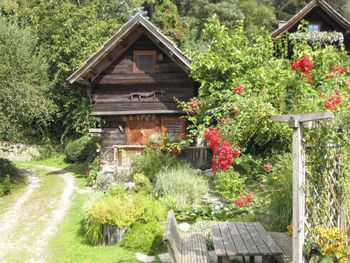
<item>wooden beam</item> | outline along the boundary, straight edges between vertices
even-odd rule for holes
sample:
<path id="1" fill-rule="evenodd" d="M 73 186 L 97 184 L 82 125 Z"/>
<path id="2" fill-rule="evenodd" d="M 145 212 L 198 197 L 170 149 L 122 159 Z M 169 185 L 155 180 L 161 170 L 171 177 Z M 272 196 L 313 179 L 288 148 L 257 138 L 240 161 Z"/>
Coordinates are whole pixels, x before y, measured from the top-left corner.
<path id="1" fill-rule="evenodd" d="M 117 115 L 134 115 L 153 114 L 183 114 L 184 112 L 185 111 L 177 110 L 142 110 L 138 111 L 94 111 L 90 114 L 93 116 L 98 116 Z"/>
<path id="2" fill-rule="evenodd" d="M 92 87 L 92 83 L 86 79 L 82 78 L 80 78 L 79 77 L 78 82 L 89 87 Z"/>
<path id="3" fill-rule="evenodd" d="M 315 113 L 301 114 L 281 115 L 275 115 L 271 116 L 271 120 L 273 121 L 284 122 L 288 122 L 292 119 L 296 120 L 298 122 L 302 122 L 315 121 L 319 120 L 330 119 L 334 117 L 334 114 L 331 112 L 324 112 L 320 113 Z"/>

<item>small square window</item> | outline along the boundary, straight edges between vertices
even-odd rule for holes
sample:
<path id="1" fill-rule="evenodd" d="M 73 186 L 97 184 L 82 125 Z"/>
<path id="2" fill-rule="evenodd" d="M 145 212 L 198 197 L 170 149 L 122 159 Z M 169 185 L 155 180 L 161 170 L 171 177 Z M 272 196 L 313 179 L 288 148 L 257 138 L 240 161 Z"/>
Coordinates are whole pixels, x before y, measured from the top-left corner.
<path id="1" fill-rule="evenodd" d="M 308 32 L 312 33 L 313 32 L 320 32 L 320 24 L 314 24 L 310 23 L 309 25 L 308 23 Z"/>
<path id="2" fill-rule="evenodd" d="M 134 72 L 148 72 L 156 70 L 156 55 L 157 55 L 156 51 L 134 51 Z"/>

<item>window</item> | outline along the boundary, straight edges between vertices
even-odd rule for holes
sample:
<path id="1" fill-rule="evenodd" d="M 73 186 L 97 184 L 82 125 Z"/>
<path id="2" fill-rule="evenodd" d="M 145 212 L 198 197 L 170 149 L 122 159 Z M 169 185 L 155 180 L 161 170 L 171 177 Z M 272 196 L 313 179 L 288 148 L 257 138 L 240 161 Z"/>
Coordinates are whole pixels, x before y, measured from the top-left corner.
<path id="1" fill-rule="evenodd" d="M 309 23 L 311 24 L 308 24 L 308 32 L 312 33 L 313 32 L 320 32 L 320 24 L 313 23 Z"/>
<path id="2" fill-rule="evenodd" d="M 156 62 L 156 58 L 157 52 L 155 51 L 134 51 L 134 72 L 146 72 L 155 71 L 157 67 Z"/>

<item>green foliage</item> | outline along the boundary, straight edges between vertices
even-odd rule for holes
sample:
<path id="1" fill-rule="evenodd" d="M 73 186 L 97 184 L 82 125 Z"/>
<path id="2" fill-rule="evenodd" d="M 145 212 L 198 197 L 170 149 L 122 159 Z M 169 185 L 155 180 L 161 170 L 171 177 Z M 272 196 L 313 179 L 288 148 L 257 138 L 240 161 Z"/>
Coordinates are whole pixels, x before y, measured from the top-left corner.
<path id="1" fill-rule="evenodd" d="M 245 189 L 245 184 L 244 180 L 240 175 L 240 174 L 232 169 L 230 169 L 226 171 L 220 171 L 215 174 L 215 188 L 217 193 L 224 198 L 229 201 L 233 201 L 237 199 L 240 195 L 244 193 Z"/>
<path id="2" fill-rule="evenodd" d="M 20 28 L 16 23 L 12 23 L 0 16 L 0 33 L 2 37 L 0 39 L 0 105 L 0 140 L 17 141 L 30 141 L 33 137 L 41 141 L 40 135 L 44 134 L 45 127 L 49 124 L 52 118 L 52 113 L 56 111 L 52 101 L 50 89 L 50 83 L 48 75 L 48 65 L 41 51 L 37 46 L 37 41 L 36 37 L 31 30 Z"/>
<path id="3" fill-rule="evenodd" d="M 173 157 L 163 153 L 160 149 L 154 148 L 146 148 L 143 154 L 139 156 L 135 157 L 135 159 L 132 165 L 132 173 L 142 173 L 149 178 L 152 183 L 155 181 L 155 175 L 164 167 L 173 167 L 179 164 L 179 161 Z"/>
<path id="4" fill-rule="evenodd" d="M 98 173 L 100 169 L 100 157 L 98 156 L 96 156 L 92 162 L 88 165 L 87 178 L 87 183 L 91 186 L 96 179 Z"/>
<path id="5" fill-rule="evenodd" d="M 96 137 L 91 137 L 86 135 L 76 140 L 71 141 L 67 144 L 66 149 L 66 161 L 70 163 L 81 163 L 86 161 L 90 162 L 94 159 L 97 153 L 97 150 L 99 146 L 98 141 L 100 140 Z"/>
<path id="6" fill-rule="evenodd" d="M 155 191 L 161 196 L 171 196 L 176 198 L 180 207 L 184 207 L 189 206 L 195 204 L 199 202 L 202 196 L 208 189 L 208 184 L 204 177 L 194 172 L 192 168 L 188 165 L 182 165 L 176 167 L 164 169 L 156 175 Z"/>
<path id="7" fill-rule="evenodd" d="M 264 207 L 262 211 L 267 211 L 267 215 L 269 220 L 275 231 L 286 231 L 287 225 L 291 224 L 292 216 L 292 184 L 293 186 L 292 177 L 292 155 L 288 153 L 281 156 L 279 156 L 275 163 L 271 172 L 267 172 L 263 177 L 263 182 L 266 188 L 266 193 L 268 202 L 267 206 Z M 262 215 L 266 217 L 266 214 Z"/>
<path id="8" fill-rule="evenodd" d="M 221 204 L 217 204 L 203 205 L 181 209 L 176 210 L 176 218 L 181 221 L 188 221 L 205 220 L 224 221 L 231 220 L 243 216 L 247 214 L 249 210 L 247 207 L 239 208 L 233 203 L 226 204 L 222 203 Z"/>
<path id="9" fill-rule="evenodd" d="M 152 221 L 146 224 L 139 223 L 134 225 L 131 230 L 126 233 L 121 243 L 122 247 L 129 249 L 134 251 L 141 252 L 151 255 L 155 255 L 166 251 L 166 249 L 163 241 L 164 227 L 164 222 Z"/>
<path id="10" fill-rule="evenodd" d="M 162 239 L 164 231 L 164 227 L 167 213 L 167 210 L 164 205 L 153 197 L 142 194 L 138 194 L 136 197 L 138 203 L 142 205 L 144 209 L 144 213 L 139 221 L 134 225 L 131 228 L 125 235 L 121 244 L 124 247 L 130 249 L 134 251 L 140 251 L 144 253 L 151 254 L 158 254 L 165 251 L 165 247 Z"/>
<path id="11" fill-rule="evenodd" d="M 137 173 L 135 174 L 134 175 L 135 187 L 135 191 L 137 192 L 141 192 L 147 194 L 153 193 L 152 192 L 153 190 L 152 185 L 149 179 L 142 173 Z"/>
<path id="12" fill-rule="evenodd" d="M 19 182 L 21 178 L 20 178 L 17 170 L 15 166 L 10 161 L 6 159 L 0 158 L 0 197 L 6 195 L 10 193 L 15 184 Z"/>
<path id="13" fill-rule="evenodd" d="M 86 236 L 89 241 L 93 244 L 99 244 L 101 240 L 102 236 L 102 225 L 107 224 L 116 226 L 121 228 L 124 227 L 129 227 L 133 224 L 143 215 L 144 209 L 140 203 L 136 201 L 133 197 L 126 194 L 122 194 L 114 195 L 107 194 L 95 203 L 91 207 L 86 214 L 85 221 L 85 226 Z"/>

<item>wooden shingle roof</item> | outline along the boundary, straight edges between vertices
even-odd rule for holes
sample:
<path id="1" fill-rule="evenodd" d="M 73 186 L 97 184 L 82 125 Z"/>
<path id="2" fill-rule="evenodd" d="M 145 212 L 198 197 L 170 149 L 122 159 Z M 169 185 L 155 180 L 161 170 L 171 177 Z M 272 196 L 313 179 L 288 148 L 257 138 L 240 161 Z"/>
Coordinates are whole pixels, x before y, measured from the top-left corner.
<path id="1" fill-rule="evenodd" d="M 148 37 L 166 54 L 173 59 L 176 64 L 181 67 L 184 71 L 188 72 L 191 67 L 191 60 L 168 38 L 155 26 L 141 15 L 137 14 L 124 25 L 120 29 L 116 34 L 103 44 L 101 48 L 98 51 L 85 61 L 83 65 L 66 79 L 71 83 L 76 83 L 76 82 L 90 86 L 92 81 L 98 77 L 107 67 L 133 44 L 140 36 L 144 34 Z"/>
<path id="2" fill-rule="evenodd" d="M 286 32 L 287 32 L 296 25 L 303 19 L 312 11 L 317 7 L 321 9 L 327 14 L 335 21 L 337 22 L 340 27 L 344 29 L 345 33 L 346 32 L 350 31 L 350 22 L 325 1 L 323 0 L 313 0 L 308 4 L 294 16 L 286 23 L 272 33 L 272 37 L 276 37 L 280 36 Z"/>

